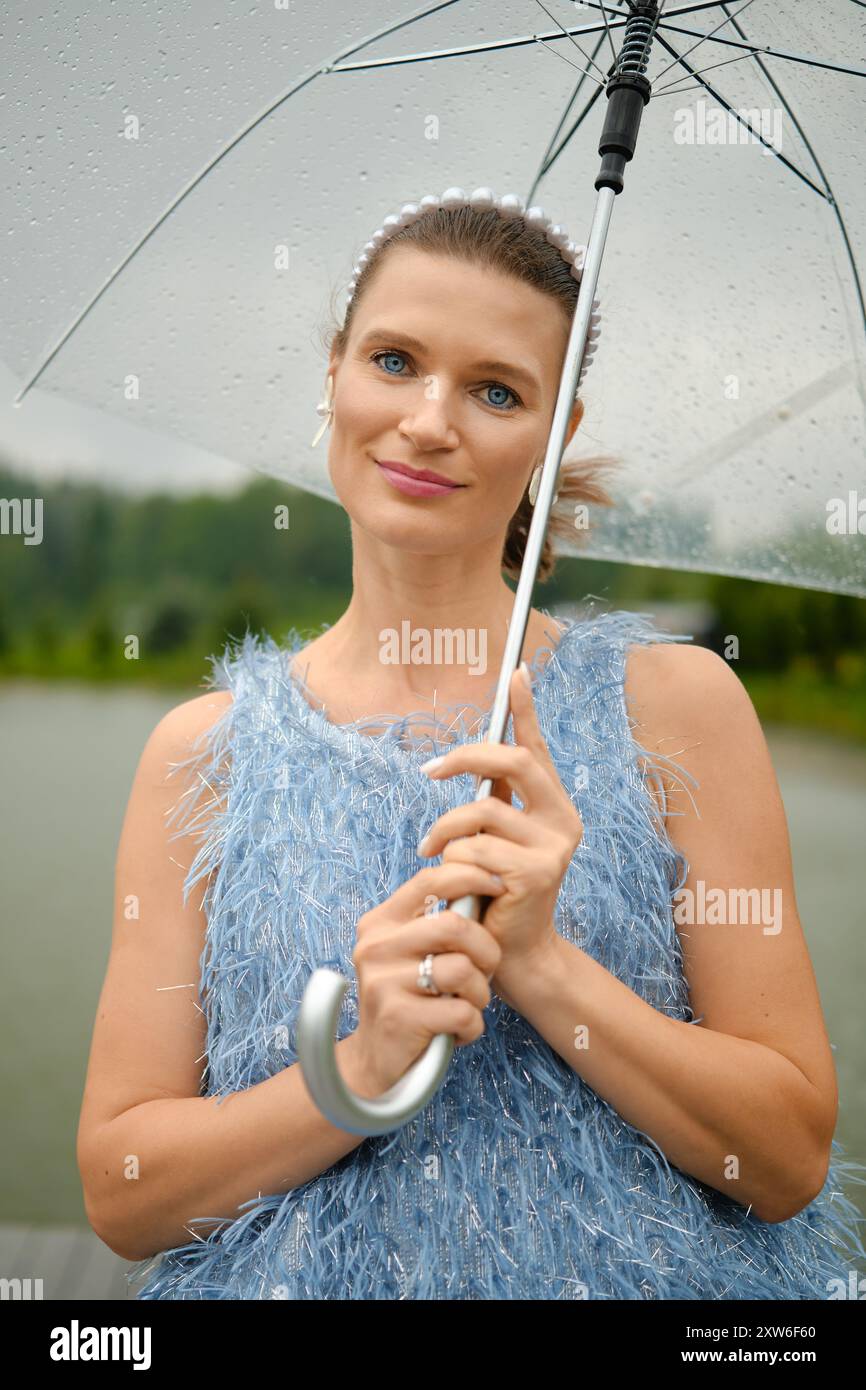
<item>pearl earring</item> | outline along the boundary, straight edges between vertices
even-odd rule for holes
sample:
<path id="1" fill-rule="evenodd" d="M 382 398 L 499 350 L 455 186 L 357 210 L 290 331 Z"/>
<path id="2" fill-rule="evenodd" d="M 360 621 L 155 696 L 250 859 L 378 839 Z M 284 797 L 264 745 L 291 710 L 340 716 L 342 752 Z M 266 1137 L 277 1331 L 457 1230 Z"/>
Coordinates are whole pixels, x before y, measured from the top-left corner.
<path id="1" fill-rule="evenodd" d="M 530 504 L 534 508 L 536 503 L 542 470 L 542 465 L 537 465 L 532 474 L 528 490 Z M 558 499 L 559 493 L 554 494 L 553 502 L 555 503 Z"/>
<path id="2" fill-rule="evenodd" d="M 316 410 L 322 419 L 322 423 L 311 443 L 311 447 L 316 447 L 325 431 L 332 422 L 333 414 L 333 378 L 330 373 L 327 378 L 325 398 L 316 405 Z"/>

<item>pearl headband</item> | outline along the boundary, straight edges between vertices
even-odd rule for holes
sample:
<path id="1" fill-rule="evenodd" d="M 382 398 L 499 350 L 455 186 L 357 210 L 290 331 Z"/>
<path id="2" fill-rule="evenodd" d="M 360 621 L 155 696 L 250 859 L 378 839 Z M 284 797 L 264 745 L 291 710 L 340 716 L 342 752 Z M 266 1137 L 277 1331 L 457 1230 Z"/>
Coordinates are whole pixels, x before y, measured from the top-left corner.
<path id="1" fill-rule="evenodd" d="M 578 246 L 570 240 L 565 229 L 551 220 L 538 205 L 526 210 L 523 200 L 517 195 L 509 193 L 498 199 L 489 188 L 479 188 L 469 195 L 459 188 L 449 188 L 441 197 L 426 195 L 417 203 L 406 203 L 397 215 L 389 215 L 367 243 L 353 268 L 353 277 L 347 288 L 347 307 L 353 296 L 359 276 L 376 251 L 395 234 L 429 212 L 439 209 L 454 210 L 462 206 L 469 206 L 477 211 L 495 210 L 503 219 L 521 218 L 526 225 L 543 232 L 548 242 L 556 248 L 570 267 L 573 278 L 580 284 L 586 250 L 586 246 Z M 577 388 L 578 392 L 594 355 L 600 334 L 600 308 L 598 298 L 594 298 L 587 341 Z"/>

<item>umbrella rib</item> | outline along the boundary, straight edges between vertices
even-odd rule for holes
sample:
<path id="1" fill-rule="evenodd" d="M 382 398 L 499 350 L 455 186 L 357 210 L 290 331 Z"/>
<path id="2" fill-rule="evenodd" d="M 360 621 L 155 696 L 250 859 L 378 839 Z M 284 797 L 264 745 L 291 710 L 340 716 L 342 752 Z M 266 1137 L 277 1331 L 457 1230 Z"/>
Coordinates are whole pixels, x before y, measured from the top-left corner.
<path id="1" fill-rule="evenodd" d="M 821 197 L 828 201 L 832 201 L 828 194 L 816 184 L 781 153 L 745 120 L 739 112 L 704 79 L 700 78 L 700 84 L 728 111 L 778 159 Z M 679 58 L 671 44 L 670 45 L 660 32 L 657 39 L 674 57 Z M 688 63 L 681 60 L 691 76 L 697 75 Z"/>
<path id="2" fill-rule="evenodd" d="M 570 37 L 573 44 L 585 59 L 601 73 L 602 77 L 606 79 L 603 69 L 585 52 L 577 42 L 573 35 L 569 33 L 554 14 L 551 13 L 543 3 L 543 0 L 535 0 L 535 3 L 553 20 L 557 23 L 565 36 Z M 610 38 L 610 31 L 605 16 L 605 27 Z M 593 76 L 587 69 L 586 76 Z"/>
<path id="3" fill-rule="evenodd" d="M 658 27 L 689 36 L 699 36 L 708 38 L 711 42 L 739 48 L 747 48 L 756 54 L 763 54 L 814 67 L 860 77 L 866 77 L 866 70 L 853 68 L 808 56 L 795 54 L 784 50 L 777 49 L 770 45 L 757 45 L 738 42 L 734 40 L 715 36 L 701 36 L 699 31 L 695 31 L 679 25 L 670 24 L 667 20 Z"/>
<path id="4" fill-rule="evenodd" d="M 711 38 L 726 24 L 731 22 L 734 17 L 726 12 L 726 16 L 716 27 L 707 34 L 702 36 L 692 48 L 687 50 L 682 56 L 684 58 L 701 46 L 702 43 Z M 676 65 L 676 62 L 672 62 L 653 78 L 653 85 L 663 77 L 670 69 Z M 746 8 L 753 3 L 753 0 L 745 0 L 737 14 L 739 14 Z"/>
<path id="5" fill-rule="evenodd" d="M 688 13 L 694 13 L 717 8 L 721 5 L 722 0 L 699 0 L 699 3 L 684 4 L 668 13 L 667 18 L 675 18 Z M 608 2 L 605 6 L 602 0 L 582 0 L 586 7 L 598 11 L 602 11 L 606 9 L 611 16 L 619 19 L 624 23 L 630 18 L 633 12 L 631 9 L 625 10 L 618 9 Z"/>
<path id="6" fill-rule="evenodd" d="M 554 131 L 549 140 L 526 199 L 528 206 L 532 203 L 541 180 L 559 156 L 600 95 L 599 89 L 593 92 L 568 134 L 564 139 L 555 154 L 550 158 L 555 143 L 562 129 L 569 111 L 579 93 L 583 83 L 583 76 L 578 80 L 566 106 L 562 113 Z M 593 56 L 597 54 L 603 42 L 603 36 L 599 36 Z"/>
<path id="7" fill-rule="evenodd" d="M 587 69 L 582 69 L 575 63 L 557 50 L 550 47 L 548 42 L 536 34 L 534 37 L 537 43 L 546 50 L 553 53 L 581 73 L 581 77 L 587 77 L 596 82 L 600 89 L 604 89 L 605 84 Z"/>
<path id="8" fill-rule="evenodd" d="M 331 70 L 332 65 L 326 63 L 301 79 L 285 93 L 270 104 L 217 152 L 199 172 L 190 180 L 114 269 L 90 300 L 74 319 L 23 385 L 14 398 L 13 404 L 18 405 L 113 282 L 185 198 L 232 149 L 275 110 L 314 79 Z M 436 4 L 427 6 L 412 15 L 387 26 L 339 53 L 336 61 L 393 32 L 461 0 L 441 0 Z"/>
<path id="9" fill-rule="evenodd" d="M 866 328 L 866 303 L 855 257 L 843 216 L 821 165 L 790 105 L 771 76 L 760 64 L 757 58 L 759 68 L 772 86 L 795 125 L 825 185 L 825 189 L 820 188 L 790 161 L 764 139 L 726 100 L 701 78 L 699 83 L 771 151 L 774 155 L 803 181 L 831 205 L 841 232 L 853 278 L 865 332 Z M 674 55 L 675 49 L 659 34 L 659 41 Z M 683 63 L 692 76 L 698 76 L 687 63 Z"/>
<path id="10" fill-rule="evenodd" d="M 660 9 L 656 22 L 659 28 L 669 27 L 671 31 L 698 38 L 699 43 L 685 53 L 691 52 L 706 40 L 716 43 L 739 48 L 746 48 L 753 54 L 765 54 L 806 65 L 861 77 L 866 76 L 866 71 L 848 67 L 807 56 L 776 49 L 769 45 L 754 45 L 716 36 L 717 30 L 706 33 L 671 24 L 670 21 L 686 13 L 686 6 L 663 15 Z M 724 0 L 711 0 L 711 3 L 705 3 L 689 7 L 691 12 L 724 7 Z M 583 0 L 589 8 L 604 12 L 606 6 L 598 0 Z M 625 22 L 629 16 L 625 12 L 609 6 L 610 14 Z M 675 64 L 671 63 L 652 80 L 657 81 Z M 866 9 L 866 0 L 853 0 L 858 4 Z M 671 90 L 667 87 L 660 90 Z"/>
<path id="11" fill-rule="evenodd" d="M 609 24 L 608 25 L 606 8 L 604 0 L 601 0 L 601 11 L 605 26 L 607 37 L 611 50 L 614 65 L 616 65 L 617 59 L 617 53 L 613 41 Z"/>
<path id="12" fill-rule="evenodd" d="M 660 88 L 653 88 L 653 99 L 663 94 L 676 94 L 683 91 L 693 90 L 700 86 L 700 82 L 683 87 L 678 84 L 684 80 L 682 75 L 672 82 Z M 705 72 L 712 70 L 718 67 L 744 61 L 753 58 L 758 58 L 755 52 L 744 53 L 696 71 L 695 76 L 699 77 Z"/>
<path id="13" fill-rule="evenodd" d="M 275 110 L 316 78 L 323 74 L 439 57 L 455 56 L 538 42 L 540 38 L 572 37 L 572 32 L 561 26 L 562 34 L 534 35 L 457 49 L 385 59 L 359 64 L 341 64 L 341 59 L 373 42 L 455 3 L 460 0 L 442 0 L 439 4 L 428 6 L 406 18 L 389 25 L 341 52 L 333 63 L 326 63 L 303 78 L 266 108 L 218 151 L 181 191 L 134 245 L 68 327 L 18 391 L 13 403 L 18 405 L 109 287 L 182 201 L 231 150 Z M 835 208 L 854 272 L 862 309 L 863 297 L 846 228 L 833 198 L 827 195 L 782 155 L 753 131 L 774 155 L 822 197 L 827 197 Z M 750 49 L 753 54 L 764 53 L 857 76 L 866 76 L 863 72 L 765 47 L 761 49 L 712 36 L 712 41 Z M 685 14 L 716 8 L 721 0 L 699 0 L 695 3 L 682 5 L 668 14 L 663 27 L 703 39 L 711 36 L 670 24 L 670 20 Z M 602 90 L 601 85 L 554 157 L 558 156 Z M 610 7 L 616 28 L 624 25 L 631 14 Z M 591 8 L 603 11 L 604 29 L 610 39 L 610 27 L 604 5 L 588 0 Z M 684 61 L 657 31 L 657 38 L 677 62 Z M 600 33 L 600 26 L 593 24 L 575 29 L 578 34 Z M 703 86 L 740 120 L 738 115 L 705 81 Z M 683 63 L 692 76 L 698 76 L 687 63 Z"/>
<path id="14" fill-rule="evenodd" d="M 866 332 L 866 301 L 852 245 L 849 238 L 846 224 L 827 175 L 800 122 L 787 99 L 770 71 L 765 68 L 760 59 L 756 56 L 757 66 L 783 105 L 809 154 L 826 190 L 827 196 L 838 222 L 845 246 L 857 293 L 865 334 Z M 734 27 L 745 40 L 746 35 L 738 24 L 734 15 Z"/>
<path id="15" fill-rule="evenodd" d="M 549 142 L 528 194 L 528 201 L 531 201 L 541 180 L 560 156 L 600 95 L 598 91 L 593 94 L 551 158 L 551 150 L 562 127 L 567 112 L 578 93 L 583 79 L 582 75 L 565 109 Z M 604 2 L 600 6 L 605 23 L 605 29 L 613 55 L 613 61 L 606 75 L 606 81 L 614 74 L 618 66 L 619 58 L 614 48 Z M 656 20 L 645 44 L 641 61 L 645 56 L 655 31 L 659 16 L 656 16 Z M 592 56 L 595 58 L 603 41 L 601 36 Z M 659 15 L 663 11 L 666 0 L 661 0 Z"/>
<path id="16" fill-rule="evenodd" d="M 413 62 L 472 55 L 485 52 L 492 52 L 511 47 L 527 46 L 541 39 L 551 41 L 574 35 L 591 35 L 605 32 L 601 23 L 590 23 L 573 29 L 562 27 L 562 31 L 553 31 L 543 34 L 531 34 L 444 49 L 433 50 L 366 60 L 362 62 L 333 64 L 328 67 L 328 72 L 351 72 Z M 689 4 L 670 11 L 666 17 L 670 18 L 718 7 L 722 0 L 698 0 L 698 3 Z M 625 25 L 632 12 L 615 11 L 616 18 L 614 27 L 619 28 Z M 592 9 L 601 10 L 600 4 L 593 4 Z"/>
<path id="17" fill-rule="evenodd" d="M 182 189 L 127 253 L 26 379 L 12 401 L 18 406 L 76 330 L 122 272 L 181 203 L 220 161 L 273 112 L 314 79 L 327 73 L 356 70 L 360 68 L 382 66 L 401 61 L 418 61 L 428 58 L 449 56 L 537 42 L 537 35 L 447 51 L 400 58 L 376 60 L 370 63 L 346 64 L 340 61 L 371 43 L 461 0 L 441 0 L 438 4 L 426 6 L 412 15 L 388 25 L 340 52 L 332 63 L 325 63 L 301 79 L 274 101 L 220 149 Z M 702 0 L 698 3 L 684 5 L 671 12 L 671 18 L 712 7 L 718 0 Z M 600 33 L 601 26 L 594 24 L 576 29 L 575 33 Z M 621 13 L 617 27 L 625 23 L 628 16 Z M 547 38 L 561 38 L 562 34 L 551 33 Z"/>
<path id="18" fill-rule="evenodd" d="M 532 186 L 530 194 L 530 199 L 534 197 L 537 186 L 541 179 L 549 172 L 566 147 L 601 94 L 601 89 L 593 92 L 580 114 L 551 157 L 548 159 L 553 139 L 550 143 Z"/>

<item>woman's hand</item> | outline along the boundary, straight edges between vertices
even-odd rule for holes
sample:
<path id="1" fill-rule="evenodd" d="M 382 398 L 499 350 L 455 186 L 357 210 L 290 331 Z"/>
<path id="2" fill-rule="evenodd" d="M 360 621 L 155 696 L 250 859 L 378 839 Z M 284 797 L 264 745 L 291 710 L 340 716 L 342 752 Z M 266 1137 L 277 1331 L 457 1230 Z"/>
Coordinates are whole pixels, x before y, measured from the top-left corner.
<path id="1" fill-rule="evenodd" d="M 424 857 L 442 854 L 444 863 L 462 862 L 477 865 L 501 878 L 505 889 L 486 909 L 482 922 L 501 948 L 501 961 L 490 985 L 507 998 L 508 982 L 551 949 L 557 939 L 553 913 L 562 879 L 583 836 L 583 821 L 562 785 L 538 724 L 529 683 L 518 669 L 511 678 L 510 697 L 515 745 L 479 743 L 461 745 L 422 769 L 435 778 L 469 772 L 494 779 L 491 797 L 450 810 L 438 819 L 418 847 Z M 524 810 L 512 806 L 512 793 L 519 795 Z"/>
<path id="2" fill-rule="evenodd" d="M 423 867 L 385 901 L 359 918 L 353 961 L 358 981 L 359 1025 L 351 1037 L 350 1052 L 354 1060 L 350 1082 L 364 1097 L 378 1096 L 398 1080 L 438 1034 L 453 1034 L 457 1048 L 467 1044 L 484 1034 L 483 1012 L 491 997 L 490 982 L 500 963 L 501 951 L 486 927 L 450 910 L 431 912 L 427 906 L 444 898 L 448 903 L 470 894 L 493 897 L 505 891 L 493 875 L 476 865 L 455 863 Z M 428 954 L 433 956 L 431 975 L 441 998 L 419 989 L 418 968 Z"/>

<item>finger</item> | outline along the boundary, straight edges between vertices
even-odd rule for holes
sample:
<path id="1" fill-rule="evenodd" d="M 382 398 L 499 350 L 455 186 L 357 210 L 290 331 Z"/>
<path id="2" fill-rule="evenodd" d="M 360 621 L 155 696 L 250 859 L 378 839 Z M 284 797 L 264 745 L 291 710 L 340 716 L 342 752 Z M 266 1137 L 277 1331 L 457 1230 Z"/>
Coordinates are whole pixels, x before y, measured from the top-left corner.
<path id="1" fill-rule="evenodd" d="M 491 932 L 473 919 L 468 919 L 450 909 L 415 920 L 405 925 L 400 938 L 402 957 L 416 961 L 431 953 L 435 955 L 447 952 L 465 953 L 486 976 L 495 971 L 501 960 L 502 951 Z"/>
<path id="2" fill-rule="evenodd" d="M 478 1035 L 474 1025 L 474 1016 L 468 1028 L 463 1019 L 467 1001 L 444 994 L 440 997 L 423 995 L 418 996 L 424 1024 L 432 1036 L 439 1034 L 448 1034 L 454 1036 L 455 1047 L 464 1047 L 476 1040 Z M 483 1025 L 483 1012 L 480 1016 Z"/>
<path id="3" fill-rule="evenodd" d="M 422 857 L 435 857 L 450 840 L 484 831 L 495 833 L 507 840 L 530 847 L 544 845 L 546 832 L 526 813 L 491 796 L 453 808 L 439 818 L 419 843 L 417 853 Z"/>
<path id="4" fill-rule="evenodd" d="M 559 778 L 546 741 L 539 726 L 532 690 L 522 674 L 526 668 L 524 664 L 513 673 L 509 695 L 515 745 L 528 748 L 547 772 L 553 776 L 558 784 Z"/>
<path id="5" fill-rule="evenodd" d="M 517 875 L 527 880 L 537 872 L 537 849 L 526 847 L 492 834 L 482 833 L 450 842 L 446 848 L 449 863 L 472 863 L 480 866 L 484 869 L 503 878 L 507 889 L 508 880 Z"/>
<path id="6" fill-rule="evenodd" d="M 482 1012 L 492 998 L 487 976 L 495 971 L 495 965 L 488 971 L 481 971 L 468 955 L 458 952 L 433 952 L 430 972 L 436 989 L 442 994 L 455 995 L 467 1000 Z M 413 961 L 405 966 L 401 972 L 401 977 L 408 992 L 426 994 L 418 985 L 418 963 Z M 427 952 L 418 959 L 423 962 Z"/>
<path id="7" fill-rule="evenodd" d="M 518 795 L 526 809 L 555 813 L 564 792 L 560 783 L 554 784 L 548 771 L 544 768 L 530 749 L 524 746 L 481 742 L 460 745 L 443 755 L 438 765 L 422 765 L 421 770 L 432 778 L 438 779 L 466 772 L 474 774 L 480 778 L 503 779 L 510 789 Z"/>
<path id="8" fill-rule="evenodd" d="M 481 865 L 462 862 L 458 864 L 425 866 L 393 892 L 388 899 L 367 915 L 372 918 L 381 916 L 388 920 L 405 921 L 434 910 L 439 901 L 451 902 L 470 894 L 498 898 L 505 890 L 503 884 Z"/>

